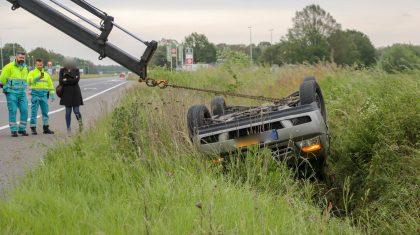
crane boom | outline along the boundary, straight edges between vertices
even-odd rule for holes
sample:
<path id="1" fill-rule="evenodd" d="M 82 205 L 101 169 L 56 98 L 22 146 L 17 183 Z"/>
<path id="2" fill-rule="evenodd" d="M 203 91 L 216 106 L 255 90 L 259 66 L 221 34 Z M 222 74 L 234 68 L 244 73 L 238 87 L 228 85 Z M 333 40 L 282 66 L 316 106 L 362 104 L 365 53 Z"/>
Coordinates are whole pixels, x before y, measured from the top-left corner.
<path id="1" fill-rule="evenodd" d="M 6 0 L 12 4 L 12 10 L 22 8 L 39 18 L 98 53 L 99 53 L 99 60 L 108 57 L 140 76 L 142 79 L 147 78 L 147 65 L 157 48 L 157 41 L 152 41 L 148 42 L 141 39 L 120 26 L 114 23 L 114 18 L 83 0 L 70 0 L 79 6 L 101 19 L 101 24 L 97 25 L 55 0 L 48 0 L 68 11 L 82 20 L 92 25 L 101 31 L 99 35 L 54 8 L 39 0 Z M 147 46 L 142 56 L 138 59 L 109 42 L 108 37 L 112 30 L 114 25 Z"/>

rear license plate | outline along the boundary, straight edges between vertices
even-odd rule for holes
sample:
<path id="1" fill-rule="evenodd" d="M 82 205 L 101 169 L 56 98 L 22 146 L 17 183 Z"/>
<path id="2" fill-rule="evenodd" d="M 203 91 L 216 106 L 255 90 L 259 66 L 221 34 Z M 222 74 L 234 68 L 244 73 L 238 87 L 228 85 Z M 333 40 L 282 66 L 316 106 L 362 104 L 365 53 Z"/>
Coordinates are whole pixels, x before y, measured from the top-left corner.
<path id="1" fill-rule="evenodd" d="M 265 136 L 261 136 L 256 138 L 250 138 L 238 140 L 236 142 L 236 148 L 241 148 L 259 144 L 260 143 L 268 143 L 272 141 L 277 141 L 279 138 L 278 133 L 275 129 L 270 132 L 263 135 Z"/>

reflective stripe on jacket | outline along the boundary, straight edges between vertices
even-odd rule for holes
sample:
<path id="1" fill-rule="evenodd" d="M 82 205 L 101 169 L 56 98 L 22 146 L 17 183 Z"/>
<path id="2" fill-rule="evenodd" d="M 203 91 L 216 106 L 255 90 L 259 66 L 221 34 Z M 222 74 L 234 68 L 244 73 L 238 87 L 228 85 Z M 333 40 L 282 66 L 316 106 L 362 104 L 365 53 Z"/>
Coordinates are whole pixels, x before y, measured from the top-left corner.
<path id="1" fill-rule="evenodd" d="M 36 68 L 36 69 L 33 70 L 29 72 L 27 79 L 28 83 L 30 87 L 31 91 L 43 91 L 51 93 L 49 94 L 53 94 L 55 93 L 55 89 L 52 80 L 50 76 L 43 68 L 41 72 L 40 70 Z M 41 80 L 41 74 L 45 75 L 44 76 Z"/>

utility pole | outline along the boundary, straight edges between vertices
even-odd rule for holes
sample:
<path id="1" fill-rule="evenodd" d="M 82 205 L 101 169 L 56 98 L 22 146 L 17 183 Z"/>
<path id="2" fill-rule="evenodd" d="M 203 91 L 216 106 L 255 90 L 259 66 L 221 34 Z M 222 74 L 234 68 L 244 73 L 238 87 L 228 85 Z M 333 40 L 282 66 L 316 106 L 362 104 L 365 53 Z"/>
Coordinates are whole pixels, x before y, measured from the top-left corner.
<path id="1" fill-rule="evenodd" d="M 251 66 L 253 66 L 253 62 L 252 49 L 252 27 L 250 26 L 248 27 L 250 34 L 250 56 Z"/>
<path id="2" fill-rule="evenodd" d="M 275 29 L 269 29 L 270 33 L 270 42 L 272 46 L 273 44 L 273 30 Z"/>

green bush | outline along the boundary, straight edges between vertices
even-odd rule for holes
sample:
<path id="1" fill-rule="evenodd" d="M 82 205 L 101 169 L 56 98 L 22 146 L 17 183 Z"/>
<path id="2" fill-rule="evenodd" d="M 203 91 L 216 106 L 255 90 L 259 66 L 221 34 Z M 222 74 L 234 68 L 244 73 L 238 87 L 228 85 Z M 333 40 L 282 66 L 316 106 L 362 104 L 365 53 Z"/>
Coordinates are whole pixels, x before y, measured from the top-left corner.
<path id="1" fill-rule="evenodd" d="M 376 61 L 375 54 L 375 49 L 368 36 L 359 31 L 353 30 L 348 30 L 344 31 L 338 30 L 331 35 L 328 40 L 332 54 L 333 61 L 340 65 L 347 65 L 351 66 L 364 67 L 373 65 Z"/>
<path id="2" fill-rule="evenodd" d="M 395 44 L 395 45 L 385 48 L 381 57 L 379 63 L 382 69 L 389 73 L 401 72 L 406 71 L 416 70 L 420 69 L 420 46 L 417 46 L 405 44 Z"/>

